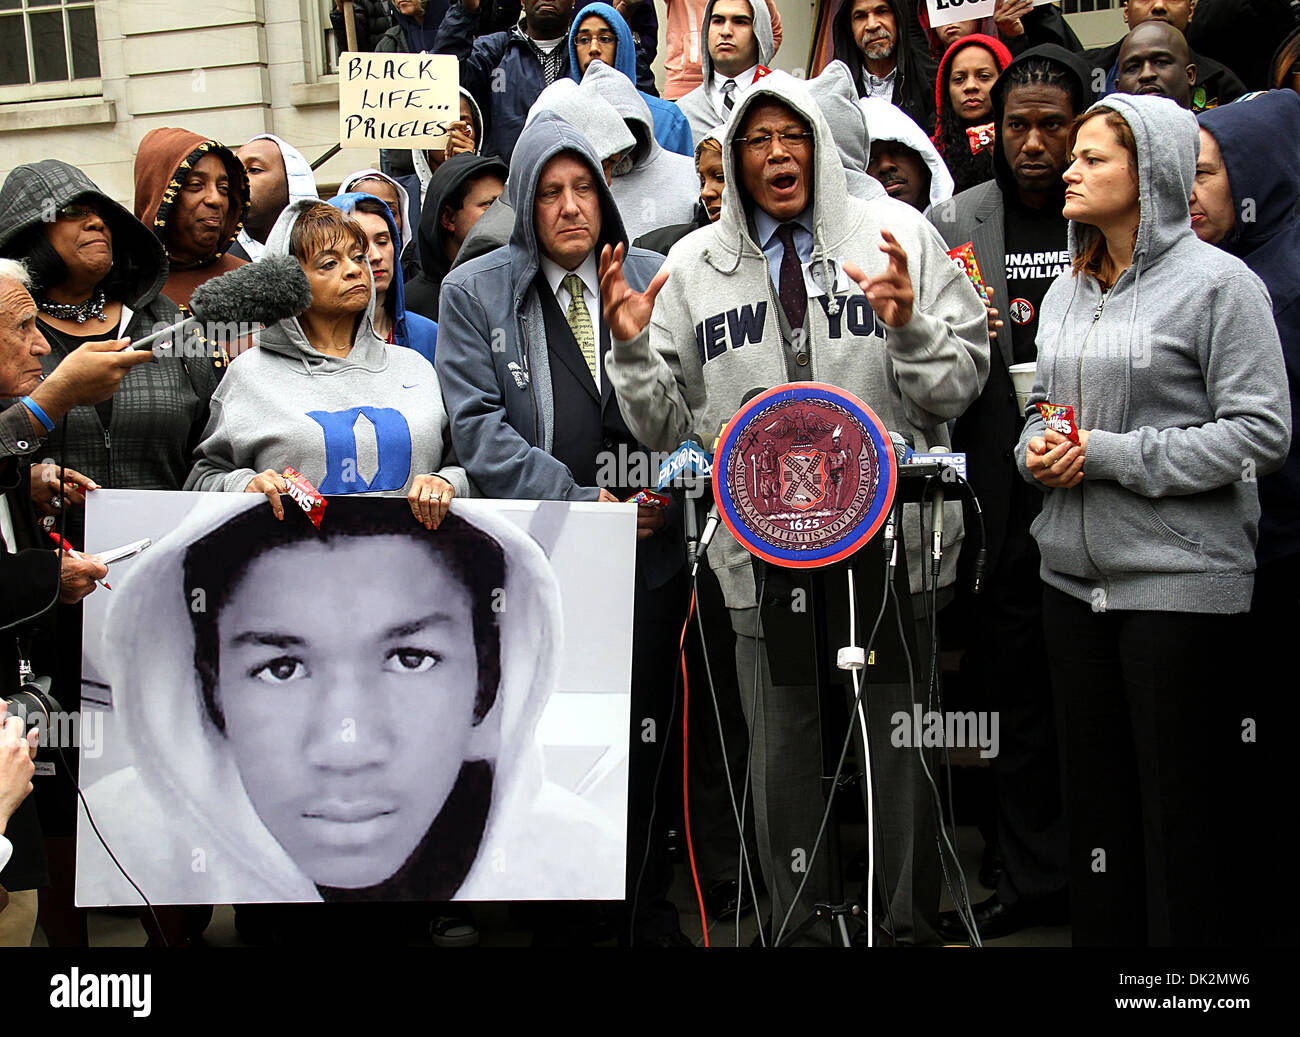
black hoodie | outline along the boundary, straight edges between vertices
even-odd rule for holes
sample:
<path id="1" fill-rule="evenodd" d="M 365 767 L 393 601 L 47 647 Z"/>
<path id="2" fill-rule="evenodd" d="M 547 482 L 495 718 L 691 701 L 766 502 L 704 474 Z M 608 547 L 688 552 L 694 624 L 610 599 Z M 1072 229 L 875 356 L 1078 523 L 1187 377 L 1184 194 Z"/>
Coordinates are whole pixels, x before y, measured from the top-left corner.
<path id="1" fill-rule="evenodd" d="M 192 451 L 207 421 L 209 401 L 218 379 L 211 359 L 159 354 L 155 362 L 131 368 L 113 397 L 108 429 L 102 418 L 105 408 L 75 406 L 45 442 L 44 451 L 104 486 L 115 488 L 180 490 L 189 471 Z M 0 256 L 25 259 L 50 202 L 57 208 L 83 198 L 96 202 L 113 234 L 114 270 L 103 282 L 106 294 L 121 301 L 132 313 L 119 335 L 135 338 L 182 319 L 174 302 L 161 293 L 170 272 L 161 241 L 129 212 L 101 191 L 78 168 L 50 159 L 13 169 L 0 191 Z M 52 351 L 41 359 L 47 376 L 67 353 L 71 340 L 57 333 L 46 334 Z M 86 335 L 102 330 L 87 324 Z"/>
<path id="2" fill-rule="evenodd" d="M 891 101 L 917 122 L 928 135 L 933 133 L 935 124 L 934 89 L 937 72 L 937 65 L 928 55 L 924 38 L 911 3 L 906 0 L 887 0 L 895 16 L 897 71 Z M 848 65 L 860 96 L 866 96 L 863 81 L 864 59 L 853 34 L 851 22 L 853 7 L 851 0 L 843 0 L 833 22 L 834 57 Z"/>
<path id="3" fill-rule="evenodd" d="M 417 242 L 421 272 L 406 285 L 406 305 L 408 309 L 432 320 L 438 320 L 440 290 L 443 279 L 452 267 L 446 255 L 446 233 L 441 224 L 440 215 L 449 198 L 467 181 L 488 174 L 497 174 L 504 182 L 508 173 L 508 167 L 499 158 L 462 154 L 444 162 L 434 173 L 427 187 L 419 221 Z"/>

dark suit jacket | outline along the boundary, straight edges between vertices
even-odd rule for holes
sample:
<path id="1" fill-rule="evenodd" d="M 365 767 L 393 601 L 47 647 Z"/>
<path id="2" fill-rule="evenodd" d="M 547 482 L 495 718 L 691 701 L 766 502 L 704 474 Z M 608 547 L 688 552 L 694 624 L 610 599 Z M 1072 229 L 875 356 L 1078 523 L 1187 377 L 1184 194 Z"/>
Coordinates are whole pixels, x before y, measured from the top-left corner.
<path id="1" fill-rule="evenodd" d="M 1008 319 L 993 341 L 989 376 L 981 395 L 956 422 L 953 434 L 953 450 L 967 452 L 968 480 L 981 501 L 988 540 L 987 573 L 994 572 L 1006 534 L 1011 493 L 1020 480 L 1014 452 L 1025 417 L 1018 407 L 1009 369 L 1014 362 L 1014 324 Z M 927 215 L 951 249 L 971 241 L 986 284 L 994 289 L 993 306 L 1006 315 L 1009 301 L 1005 267 L 1004 198 L 996 180 L 982 183 L 931 209 Z M 967 515 L 968 524 L 974 522 L 973 515 Z M 974 555 L 963 551 L 963 559 Z"/>
<path id="2" fill-rule="evenodd" d="M 604 375 L 599 392 L 565 317 L 545 277 L 539 273 L 536 284 L 542 307 L 549 351 L 555 420 L 552 454 L 569 468 L 577 484 L 588 486 L 600 485 L 597 476 L 602 452 L 621 453 L 630 460 L 646 451 L 631 433 L 620 410 L 610 377 Z M 657 588 L 668 582 L 685 564 L 684 543 L 681 530 L 682 512 L 676 499 L 667 511 L 665 527 L 654 535 L 638 542 L 637 567 L 649 590 Z M 602 367 L 610 346 L 609 329 L 602 321 L 598 357 Z M 647 486 L 642 485 L 605 486 L 622 499 Z M 647 468 L 651 490 L 658 470 Z"/>
<path id="3" fill-rule="evenodd" d="M 30 503 L 28 463 L 15 457 L 0 461 L 0 490 L 7 501 L 14 528 L 16 553 L 10 553 L 0 540 L 0 627 L 31 617 L 28 621 L 0 631 L 0 696 L 7 697 L 18 690 L 18 637 L 32 633 L 36 624 L 56 608 L 59 569 L 56 552 L 41 547 L 41 535 Z M 48 886 L 49 882 L 44 846 L 33 794 L 28 796 L 10 818 L 5 834 L 13 845 L 13 856 L 0 874 L 0 884 L 9 890 L 24 890 Z"/>

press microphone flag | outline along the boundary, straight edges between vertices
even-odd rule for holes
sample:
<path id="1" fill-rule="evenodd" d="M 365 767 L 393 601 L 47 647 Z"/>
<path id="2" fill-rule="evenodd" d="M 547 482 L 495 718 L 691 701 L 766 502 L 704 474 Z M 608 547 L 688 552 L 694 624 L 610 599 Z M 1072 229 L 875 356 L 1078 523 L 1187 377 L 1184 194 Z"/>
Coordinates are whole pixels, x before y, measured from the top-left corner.
<path id="1" fill-rule="evenodd" d="M 657 488 L 662 491 L 672 483 L 682 478 L 693 478 L 710 479 L 712 475 L 712 458 L 705 450 L 700 440 L 695 436 L 681 445 L 667 457 L 659 469 Z"/>
<path id="2" fill-rule="evenodd" d="M 293 256 L 266 256 L 258 262 L 249 263 L 211 279 L 195 289 L 190 302 L 192 316 L 132 343 L 130 349 L 148 349 L 157 341 L 186 327 L 204 322 L 223 324 L 271 325 L 281 320 L 298 316 L 310 308 L 312 301 L 310 286 L 302 267 Z"/>

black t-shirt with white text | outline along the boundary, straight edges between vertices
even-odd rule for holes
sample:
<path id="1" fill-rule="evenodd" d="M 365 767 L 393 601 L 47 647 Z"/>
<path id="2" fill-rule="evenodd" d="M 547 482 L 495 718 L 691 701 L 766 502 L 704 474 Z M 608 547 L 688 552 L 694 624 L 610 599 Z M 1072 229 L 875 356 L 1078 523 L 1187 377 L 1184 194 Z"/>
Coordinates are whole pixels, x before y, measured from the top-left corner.
<path id="1" fill-rule="evenodd" d="M 1008 328 L 1013 328 L 1014 358 L 1015 363 L 1035 362 L 1037 354 L 1035 340 L 1042 301 L 1053 280 L 1071 267 L 1068 247 L 1068 222 L 1061 214 L 1060 206 L 1050 203 L 1041 209 L 1027 207 L 1012 195 L 1006 195 L 1004 226 L 1006 250 L 1005 263 L 1008 297 L 1007 312 L 1001 316 Z"/>

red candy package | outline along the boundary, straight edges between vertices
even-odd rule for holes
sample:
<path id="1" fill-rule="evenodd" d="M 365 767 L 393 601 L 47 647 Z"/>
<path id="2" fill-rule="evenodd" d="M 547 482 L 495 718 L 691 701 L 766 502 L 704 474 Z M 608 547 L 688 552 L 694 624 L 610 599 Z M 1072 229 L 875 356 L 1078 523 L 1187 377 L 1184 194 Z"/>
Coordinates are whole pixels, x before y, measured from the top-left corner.
<path id="1" fill-rule="evenodd" d="M 286 467 L 281 474 L 289 484 L 288 496 L 299 505 L 316 528 L 320 527 L 327 501 L 303 475 L 291 467 Z"/>
<path id="2" fill-rule="evenodd" d="M 1079 432 L 1075 421 L 1074 408 L 1068 405 L 1058 405 L 1047 403 L 1036 404 L 1041 413 L 1048 428 L 1060 433 L 1076 445 L 1080 445 Z"/>
<path id="3" fill-rule="evenodd" d="M 966 274 L 982 299 L 986 298 L 986 288 L 978 262 L 976 258 L 972 242 L 968 242 L 962 245 L 952 249 L 947 253 Z"/>
<path id="4" fill-rule="evenodd" d="M 989 123 L 967 128 L 967 135 L 972 154 L 977 154 L 994 143 L 994 123 Z"/>
<path id="5" fill-rule="evenodd" d="M 646 489 L 639 491 L 628 498 L 626 502 L 646 506 L 662 507 L 669 505 L 671 498 L 667 495 Z"/>

